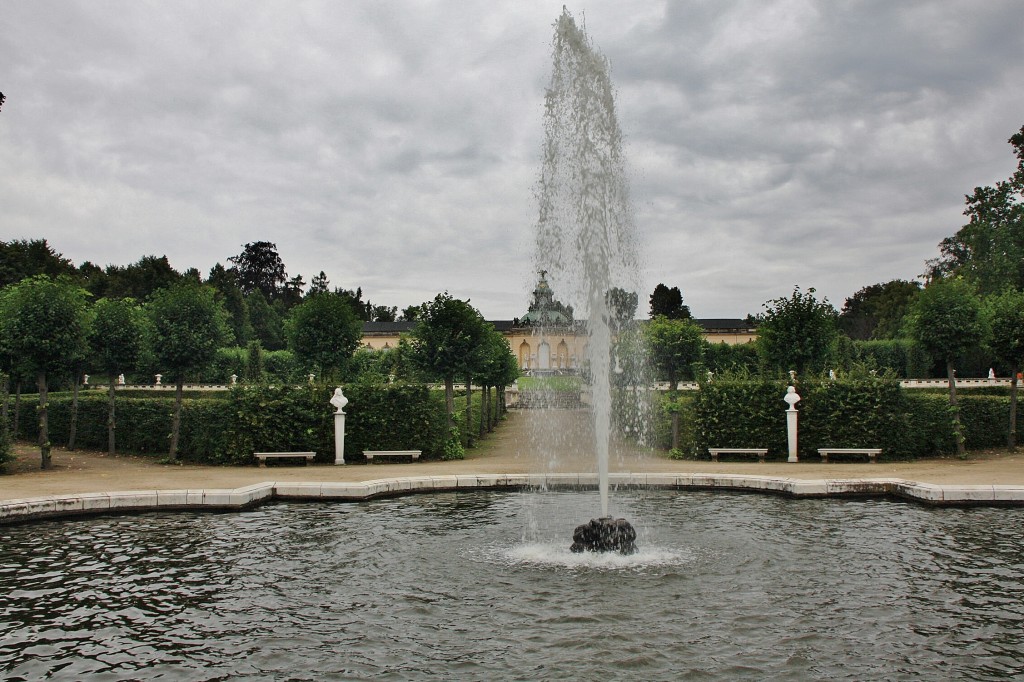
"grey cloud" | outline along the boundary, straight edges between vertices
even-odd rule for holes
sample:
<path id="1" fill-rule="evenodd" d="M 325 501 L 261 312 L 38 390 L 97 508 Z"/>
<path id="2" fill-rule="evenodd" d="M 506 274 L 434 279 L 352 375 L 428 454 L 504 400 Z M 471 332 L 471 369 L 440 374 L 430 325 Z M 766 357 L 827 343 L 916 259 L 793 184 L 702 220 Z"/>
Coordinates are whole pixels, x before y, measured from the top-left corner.
<path id="1" fill-rule="evenodd" d="M 445 289 L 469 297 L 491 318 L 519 316 L 533 281 L 530 230 L 535 214 L 531 192 L 538 168 L 543 93 L 549 70 L 551 26 L 562 6 L 537 0 L 507 6 L 443 1 L 394 5 L 374 2 L 142 3 L 108 0 L 75 3 L 43 0 L 6 6 L 0 53 L 11 57 L 0 87 L 10 98 L 0 114 L 0 238 L 44 237 L 73 260 L 127 263 L 147 253 L 167 253 L 176 267 L 208 269 L 254 239 L 277 241 L 290 273 L 310 278 L 322 269 L 336 286 L 361 287 L 373 301 L 405 307 Z M 661 2 L 636 6 L 599 0 L 577 14 L 611 62 L 632 174 L 638 225 L 647 240 L 642 301 L 657 282 L 681 286 L 688 303 L 703 316 L 743 315 L 797 285 L 816 286 L 836 303 L 868 283 L 918 275 L 937 242 L 960 227 L 963 193 L 1008 175 L 1013 165 L 1005 140 L 1022 124 L 1024 47 L 1018 33 L 1019 11 L 1013 2 Z"/>

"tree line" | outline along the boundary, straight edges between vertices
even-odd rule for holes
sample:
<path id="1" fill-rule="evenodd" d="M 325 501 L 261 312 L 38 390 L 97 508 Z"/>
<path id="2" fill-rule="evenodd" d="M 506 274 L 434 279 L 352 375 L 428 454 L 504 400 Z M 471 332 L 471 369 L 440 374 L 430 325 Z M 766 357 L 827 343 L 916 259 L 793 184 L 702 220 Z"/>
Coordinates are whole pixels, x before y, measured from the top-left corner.
<path id="1" fill-rule="evenodd" d="M 166 256 L 147 255 L 128 265 L 108 265 L 103 268 L 89 261 L 76 265 L 51 247 L 45 239 L 0 241 L 0 289 L 34 275 L 65 276 L 77 284 L 96 300 L 130 298 L 141 301 L 148 299 L 154 292 L 184 281 L 207 284 L 216 291 L 228 314 L 227 322 L 232 344 L 243 346 L 256 339 L 267 351 L 286 348 L 285 324 L 292 309 L 312 294 L 332 292 L 346 300 L 357 317 L 364 321 L 394 321 L 400 317 L 397 307 L 374 304 L 364 297 L 362 289 L 332 288 L 323 270 L 307 284 L 301 275 L 289 276 L 274 242 L 258 241 L 245 244 L 240 253 L 226 259 L 227 265 L 219 263 L 213 266 L 205 279 L 195 267 L 180 272 L 173 268 Z"/>
<path id="2" fill-rule="evenodd" d="M 108 382 L 108 449 L 113 454 L 116 446 L 116 378 L 148 359 L 176 388 L 169 449 L 172 458 L 177 455 L 184 385 L 188 377 L 207 368 L 221 348 L 235 340 L 224 298 L 214 286 L 186 277 L 150 293 L 146 299 L 93 297 L 71 274 L 35 274 L 0 290 L 0 369 L 3 373 L 3 423 L 0 430 L 6 431 L 9 381 L 34 383 L 39 397 L 39 439 L 43 469 L 50 466 L 47 397 L 53 379 L 70 377 L 76 405 L 81 375 L 87 371 L 105 374 Z M 490 388 L 504 388 L 518 376 L 515 360 L 505 339 L 468 303 L 444 294 L 417 307 L 418 320 L 408 341 L 392 351 L 377 352 L 371 377 L 416 381 L 444 380 L 449 424 L 453 418 L 453 384 L 456 379 Z M 360 344 L 362 323 L 351 297 L 323 289 L 306 294 L 292 309 L 283 327 L 288 347 L 301 363 L 327 383 L 357 379 L 361 366 L 352 360 Z M 248 361 L 258 366 L 262 348 L 258 339 L 248 343 Z M 73 449 L 76 411 L 72 410 L 71 445 Z M 259 380 L 259 369 L 249 374 Z"/>

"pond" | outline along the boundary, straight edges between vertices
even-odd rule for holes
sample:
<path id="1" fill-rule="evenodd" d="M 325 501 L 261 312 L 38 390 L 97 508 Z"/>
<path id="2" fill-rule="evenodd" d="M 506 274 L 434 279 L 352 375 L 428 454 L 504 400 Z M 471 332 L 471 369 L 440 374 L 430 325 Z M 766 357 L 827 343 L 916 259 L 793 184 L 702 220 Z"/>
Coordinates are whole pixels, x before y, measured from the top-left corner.
<path id="1" fill-rule="evenodd" d="M 62 679 L 272 680 L 429 679 L 894 679 L 1006 679 L 1024 674 L 1024 509 L 932 508 L 881 500 L 802 500 L 713 492 L 630 491 L 613 494 L 612 512 L 635 523 L 641 552 L 631 557 L 569 553 L 573 527 L 588 520 L 599 506 L 596 492 L 483 492 L 418 495 L 359 503 L 280 503 L 236 514 L 159 513 L 66 520 L 0 528 L 0 676 L 7 680 Z"/>

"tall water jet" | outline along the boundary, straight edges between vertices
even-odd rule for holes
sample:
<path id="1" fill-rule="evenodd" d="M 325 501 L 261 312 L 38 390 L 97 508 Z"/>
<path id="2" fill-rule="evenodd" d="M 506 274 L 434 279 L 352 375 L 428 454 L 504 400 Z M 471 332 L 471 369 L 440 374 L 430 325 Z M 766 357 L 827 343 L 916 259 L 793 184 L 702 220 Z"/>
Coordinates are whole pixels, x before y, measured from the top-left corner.
<path id="1" fill-rule="evenodd" d="M 607 295 L 614 288 L 637 292 L 638 269 L 637 243 L 625 171 L 621 132 L 615 110 L 615 98 L 607 59 L 596 50 L 586 32 L 578 26 L 569 11 L 565 9 L 554 25 L 553 69 L 545 100 L 542 165 L 536 193 L 540 210 L 536 230 L 536 268 L 550 273 L 560 292 L 586 320 L 588 335 L 584 367 L 591 382 L 594 444 L 601 501 L 601 516 L 608 517 L 609 441 L 611 432 L 612 316 Z"/>

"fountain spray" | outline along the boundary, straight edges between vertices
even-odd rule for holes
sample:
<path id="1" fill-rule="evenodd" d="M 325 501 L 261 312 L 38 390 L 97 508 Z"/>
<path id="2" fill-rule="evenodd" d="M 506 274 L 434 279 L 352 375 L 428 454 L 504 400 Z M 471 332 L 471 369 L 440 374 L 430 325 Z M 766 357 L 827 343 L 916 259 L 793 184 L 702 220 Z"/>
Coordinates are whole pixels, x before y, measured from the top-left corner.
<path id="1" fill-rule="evenodd" d="M 611 430 L 611 356 L 613 333 L 607 293 L 614 287 L 637 292 L 638 271 L 637 242 L 626 177 L 621 132 L 615 112 L 615 98 L 607 59 L 597 51 L 566 8 L 554 24 L 553 69 L 545 100 L 542 165 L 536 193 L 540 213 L 536 228 L 536 269 L 550 271 L 559 288 L 585 316 L 589 336 L 585 362 L 591 382 L 596 456 L 603 517 L 608 515 L 609 442 Z"/>

